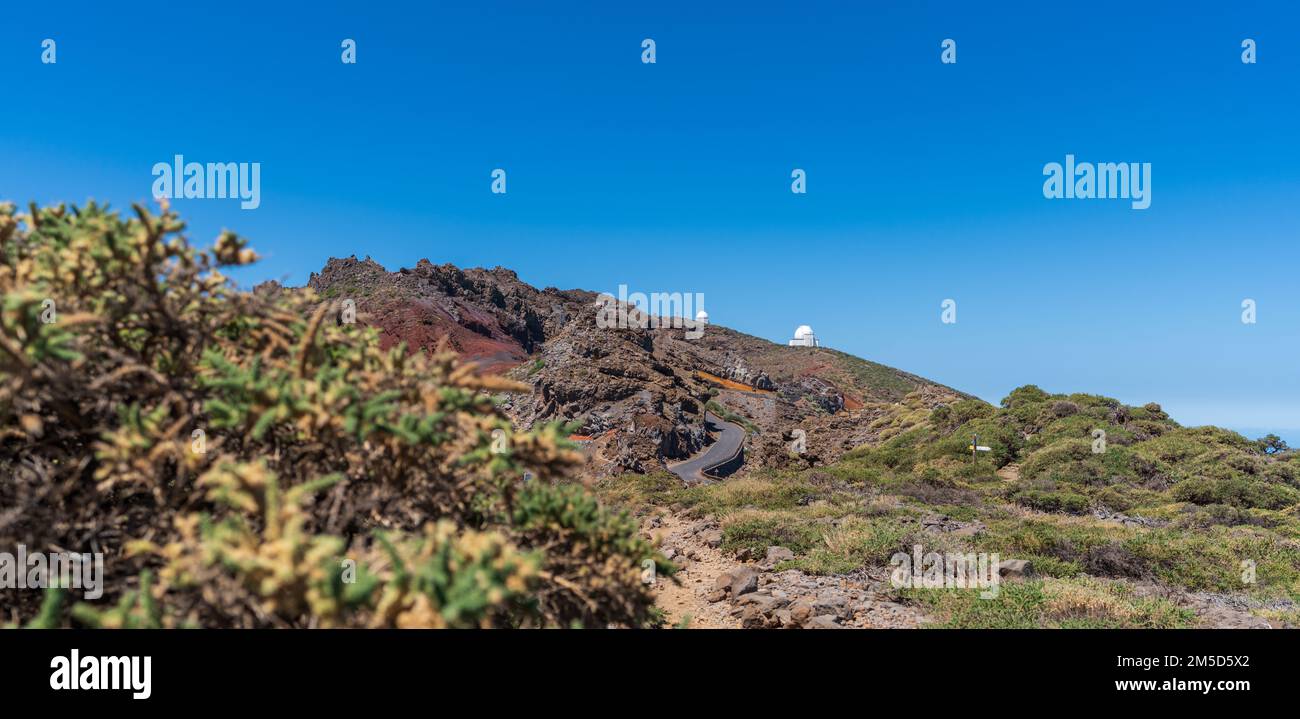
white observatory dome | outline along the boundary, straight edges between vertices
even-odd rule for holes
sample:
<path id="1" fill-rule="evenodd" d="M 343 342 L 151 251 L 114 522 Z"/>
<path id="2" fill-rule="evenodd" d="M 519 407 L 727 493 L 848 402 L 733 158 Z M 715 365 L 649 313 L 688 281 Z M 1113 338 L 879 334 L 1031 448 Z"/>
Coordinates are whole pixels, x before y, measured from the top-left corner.
<path id="1" fill-rule="evenodd" d="M 811 327 L 807 325 L 801 325 L 795 330 L 794 337 L 788 342 L 789 346 L 802 346 L 815 347 L 820 345 Z"/>

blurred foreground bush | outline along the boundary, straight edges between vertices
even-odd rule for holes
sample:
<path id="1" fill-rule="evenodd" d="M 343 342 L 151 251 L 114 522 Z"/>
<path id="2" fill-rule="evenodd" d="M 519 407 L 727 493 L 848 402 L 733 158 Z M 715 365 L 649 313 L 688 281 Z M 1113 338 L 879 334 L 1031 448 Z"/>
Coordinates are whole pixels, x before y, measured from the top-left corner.
<path id="1" fill-rule="evenodd" d="M 581 457 L 566 445 L 557 426 L 516 434 L 496 408 L 492 394 L 529 388 L 458 365 L 452 353 L 409 354 L 401 347 L 381 351 L 376 331 L 351 322 L 344 301 L 322 302 L 307 290 L 248 292 L 237 290 L 220 269 L 256 261 L 243 239 L 225 231 L 208 251 L 194 250 L 181 235 L 185 225 L 167 208 L 157 215 L 137 206 L 129 219 L 93 203 L 83 208 L 31 208 L 28 215 L 0 206 L 0 550 L 105 552 L 105 596 L 94 602 L 61 602 L 31 590 L 0 590 L 3 623 L 100 626 L 305 627 L 643 626 L 657 622 L 643 569 L 671 574 L 672 566 L 637 534 L 635 522 L 602 508 L 582 487 L 561 482 Z"/>

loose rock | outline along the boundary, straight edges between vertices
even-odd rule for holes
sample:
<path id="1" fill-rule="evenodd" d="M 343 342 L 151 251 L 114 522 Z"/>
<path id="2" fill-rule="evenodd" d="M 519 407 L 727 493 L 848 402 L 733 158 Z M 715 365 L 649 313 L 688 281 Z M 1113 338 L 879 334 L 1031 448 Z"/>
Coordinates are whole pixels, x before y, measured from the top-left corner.
<path id="1" fill-rule="evenodd" d="M 732 599 L 739 597 L 744 594 L 755 592 L 758 587 L 758 574 L 756 570 L 751 567 L 746 566 L 742 566 L 732 572 L 733 579 L 730 586 Z"/>
<path id="2" fill-rule="evenodd" d="M 837 629 L 841 628 L 835 616 L 831 615 L 820 615 L 812 618 L 804 623 L 803 626 L 806 629 Z"/>

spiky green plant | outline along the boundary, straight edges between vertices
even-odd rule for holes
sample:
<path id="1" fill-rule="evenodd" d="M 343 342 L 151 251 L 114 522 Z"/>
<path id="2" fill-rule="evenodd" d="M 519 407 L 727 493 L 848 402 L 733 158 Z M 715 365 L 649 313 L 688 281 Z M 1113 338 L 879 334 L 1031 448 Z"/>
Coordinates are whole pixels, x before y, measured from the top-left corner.
<path id="1" fill-rule="evenodd" d="M 598 506 L 582 488 L 558 486 L 581 459 L 555 425 L 517 433 L 495 406 L 494 393 L 525 391 L 526 386 L 460 366 L 451 352 L 411 353 L 401 346 L 383 350 L 376 330 L 348 320 L 341 301 L 321 301 L 309 290 L 268 293 L 240 291 L 222 270 L 256 261 L 244 238 L 224 231 L 209 250 L 194 249 L 183 236 L 184 224 L 165 205 L 158 215 L 136 205 L 130 218 L 92 202 L 82 208 L 0 206 L 0 473 L 15 478 L 0 487 L 0 543 L 24 543 L 33 548 L 101 548 L 107 552 L 105 599 L 42 611 L 36 592 L 3 597 L 18 615 L 100 626 L 638 626 L 655 622 L 650 593 L 633 568 L 665 562 L 628 522 Z M 355 561 L 353 580 L 345 580 L 342 568 Z"/>

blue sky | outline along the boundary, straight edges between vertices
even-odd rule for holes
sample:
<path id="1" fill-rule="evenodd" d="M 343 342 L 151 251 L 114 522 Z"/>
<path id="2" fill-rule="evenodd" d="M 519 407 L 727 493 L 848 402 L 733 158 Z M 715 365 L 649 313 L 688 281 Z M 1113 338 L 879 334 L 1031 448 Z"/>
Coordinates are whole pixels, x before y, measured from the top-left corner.
<path id="1" fill-rule="evenodd" d="M 330 256 L 369 255 L 393 270 L 423 258 L 465 266 L 508 266 L 537 286 L 701 292 L 714 322 L 783 342 L 798 324 L 811 324 L 827 344 L 997 401 L 1018 384 L 1111 395 L 1131 403 L 1160 402 L 1179 422 L 1276 431 L 1300 442 L 1300 303 L 1294 249 L 1300 234 L 1300 8 L 1280 0 L 1269 3 L 971 3 L 967 2 L 753 3 L 318 3 L 294 12 L 263 3 L 225 2 L 217 14 L 180 3 L 137 2 L 128 10 L 51 1 L 9 8 L 0 24 L 0 73 L 10 94 L 0 121 L 0 198 L 37 202 L 107 200 L 121 208 L 150 197 L 152 165 L 179 154 L 198 162 L 261 162 L 261 207 L 242 211 L 235 200 L 181 200 L 175 204 L 204 243 L 226 226 L 250 238 L 266 260 L 238 277 L 246 285 L 271 277 L 299 285 Z M 1152 163 L 1152 205 L 1136 212 L 1124 201 L 1044 200 L 1042 168 L 1069 153 L 1083 161 Z M 940 64 L 942 39 L 957 40 L 958 63 Z M 340 63 L 342 39 L 357 40 L 357 65 Z M 43 38 L 57 40 L 57 64 L 39 62 Z M 808 194 L 790 193 L 790 172 L 808 172 Z M 508 194 L 492 195 L 490 172 L 508 172 Z M 957 324 L 940 323 L 940 302 L 957 300 Z M 1258 63 L 1240 62 L 1242 39 L 1257 40 Z M 1239 321 L 1244 297 L 1258 302 L 1257 324 Z M 641 40 L 657 42 L 657 63 L 641 63 Z"/>

